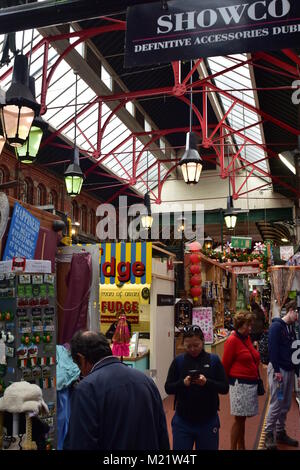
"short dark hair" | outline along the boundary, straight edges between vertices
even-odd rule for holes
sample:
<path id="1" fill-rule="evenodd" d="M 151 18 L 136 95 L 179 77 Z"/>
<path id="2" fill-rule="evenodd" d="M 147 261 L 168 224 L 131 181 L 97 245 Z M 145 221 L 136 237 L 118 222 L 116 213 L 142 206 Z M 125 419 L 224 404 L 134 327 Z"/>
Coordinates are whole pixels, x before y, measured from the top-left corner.
<path id="1" fill-rule="evenodd" d="M 283 306 L 286 308 L 286 312 L 290 311 L 291 310 L 296 310 L 297 308 L 297 301 L 293 299 L 291 300 L 290 300 Z"/>
<path id="2" fill-rule="evenodd" d="M 186 338 L 190 338 L 195 336 L 199 338 L 203 341 L 204 341 L 204 334 L 201 328 L 197 325 L 188 325 L 184 327 L 183 332 L 183 340 Z"/>
<path id="3" fill-rule="evenodd" d="M 233 321 L 234 329 L 237 330 L 245 324 L 251 324 L 253 320 L 253 315 L 248 311 L 240 311 L 234 315 Z"/>
<path id="4" fill-rule="evenodd" d="M 106 338 L 101 332 L 85 331 L 81 330 L 75 333 L 70 343 L 71 350 L 71 354 L 74 362 L 78 362 L 78 354 L 82 354 L 90 364 L 94 364 L 104 357 L 111 356 L 112 352 L 109 344 Z"/>

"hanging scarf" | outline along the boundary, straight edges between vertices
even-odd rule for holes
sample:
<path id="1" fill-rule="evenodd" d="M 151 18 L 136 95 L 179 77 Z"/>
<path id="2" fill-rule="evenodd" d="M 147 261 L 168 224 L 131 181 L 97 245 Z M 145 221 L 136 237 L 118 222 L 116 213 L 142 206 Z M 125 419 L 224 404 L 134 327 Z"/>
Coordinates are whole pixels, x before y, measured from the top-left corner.
<path id="1" fill-rule="evenodd" d="M 125 315 L 121 315 L 119 320 L 114 334 L 112 339 L 113 343 L 122 344 L 128 344 L 130 341 L 130 334 L 128 326 Z"/>

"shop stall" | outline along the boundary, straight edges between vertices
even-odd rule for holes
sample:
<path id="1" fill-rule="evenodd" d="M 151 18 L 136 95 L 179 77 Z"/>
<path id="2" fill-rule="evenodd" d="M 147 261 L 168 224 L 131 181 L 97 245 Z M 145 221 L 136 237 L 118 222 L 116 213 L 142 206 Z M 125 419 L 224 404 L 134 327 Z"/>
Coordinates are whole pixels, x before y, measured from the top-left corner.
<path id="1" fill-rule="evenodd" d="M 6 389 L 13 383 L 23 381 L 38 385 L 42 391 L 42 396 L 48 410 L 47 414 L 37 418 L 46 429 L 44 443 L 46 449 L 56 448 L 56 344 L 56 307 L 57 301 L 56 292 L 55 257 L 58 239 L 55 223 L 60 218 L 26 204 L 20 203 L 12 198 L 8 198 L 1 192 L 1 238 L 0 287 L 0 398 L 4 395 Z M 7 431 L 1 442 L 4 448 L 14 448 L 15 437 L 25 433 L 23 414 L 18 411 L 13 413 L 9 409 L 2 423 Z M 28 448 L 28 433 L 26 432 L 26 442 L 20 444 L 23 449 Z M 26 431 L 32 424 L 26 414 Z M 32 449 L 37 447 L 31 442 Z M 7 410 L 3 404 L 2 411 Z M 17 445 L 16 450 L 21 449 Z"/>
<path id="2" fill-rule="evenodd" d="M 106 334 L 112 324 L 117 322 L 119 312 L 124 312 L 131 327 L 131 341 L 129 347 L 130 355 L 121 358 L 128 366 L 139 369 L 152 376 L 159 388 L 161 395 L 165 397 L 164 386 L 168 368 L 173 359 L 174 345 L 174 272 L 172 263 L 169 263 L 169 257 L 175 256 L 150 242 L 123 242 L 111 243 L 107 242 L 93 245 L 79 245 L 60 248 L 57 259 L 57 274 L 61 287 L 58 293 L 59 305 L 58 312 L 60 345 L 64 342 L 78 325 L 70 329 L 66 320 L 73 306 L 69 304 L 66 309 L 66 304 L 68 289 L 64 280 L 70 273 L 74 256 L 90 255 L 90 279 L 84 314 L 86 328 Z M 81 281 L 80 272 L 78 272 L 78 285 Z M 84 310 L 81 308 L 81 317 Z M 75 303 L 80 303 L 78 298 Z"/>
<path id="3" fill-rule="evenodd" d="M 200 326 L 203 331 L 205 339 L 205 348 L 208 352 L 212 352 L 222 356 L 226 332 L 224 328 L 224 318 L 226 313 L 234 310 L 235 294 L 235 285 L 231 266 L 219 262 L 204 255 L 200 250 L 185 254 L 185 290 L 188 294 L 189 301 L 192 306 L 189 322 Z M 175 348 L 177 354 L 184 352 L 181 327 L 177 320 L 177 332 Z"/>

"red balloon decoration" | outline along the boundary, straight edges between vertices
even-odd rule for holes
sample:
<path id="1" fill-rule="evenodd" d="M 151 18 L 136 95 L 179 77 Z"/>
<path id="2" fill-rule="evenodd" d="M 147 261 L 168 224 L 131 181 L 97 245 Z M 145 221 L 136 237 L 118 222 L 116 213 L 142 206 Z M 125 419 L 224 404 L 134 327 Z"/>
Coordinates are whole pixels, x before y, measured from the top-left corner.
<path id="1" fill-rule="evenodd" d="M 195 305 L 198 305 L 198 302 L 202 300 L 198 298 L 202 296 L 202 290 L 201 286 L 202 282 L 201 271 L 201 257 L 199 253 L 194 252 L 190 256 L 190 272 L 192 276 L 190 278 L 190 293 L 193 298 Z"/>
<path id="2" fill-rule="evenodd" d="M 190 256 L 190 260 L 192 264 L 196 264 L 199 263 L 200 258 L 198 254 L 194 253 L 191 255 Z"/>
<path id="3" fill-rule="evenodd" d="M 190 280 L 190 285 L 192 286 L 196 286 L 201 285 L 202 279 L 200 278 L 202 277 L 197 274 L 195 275 L 193 275 Z"/>
<path id="4" fill-rule="evenodd" d="M 202 294 L 202 290 L 199 286 L 195 286 L 190 289 L 191 294 L 193 298 L 198 297 Z"/>
<path id="5" fill-rule="evenodd" d="M 190 271 L 192 275 L 197 274 L 199 274 L 201 270 L 200 269 L 200 265 L 198 264 L 192 264 L 190 267 Z"/>

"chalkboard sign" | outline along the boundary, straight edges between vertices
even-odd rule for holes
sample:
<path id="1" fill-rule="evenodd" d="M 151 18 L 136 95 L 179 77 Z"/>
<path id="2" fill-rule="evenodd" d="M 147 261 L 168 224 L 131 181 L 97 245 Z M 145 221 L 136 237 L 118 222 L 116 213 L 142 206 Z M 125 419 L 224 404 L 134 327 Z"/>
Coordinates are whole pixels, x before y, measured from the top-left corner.
<path id="1" fill-rule="evenodd" d="M 3 261 L 9 260 L 15 257 L 24 257 L 28 259 L 34 259 L 35 251 L 39 232 L 40 224 L 39 220 L 34 217 L 31 213 L 18 203 L 15 202 L 14 209 L 9 231 L 4 253 L 3 257 Z"/>

